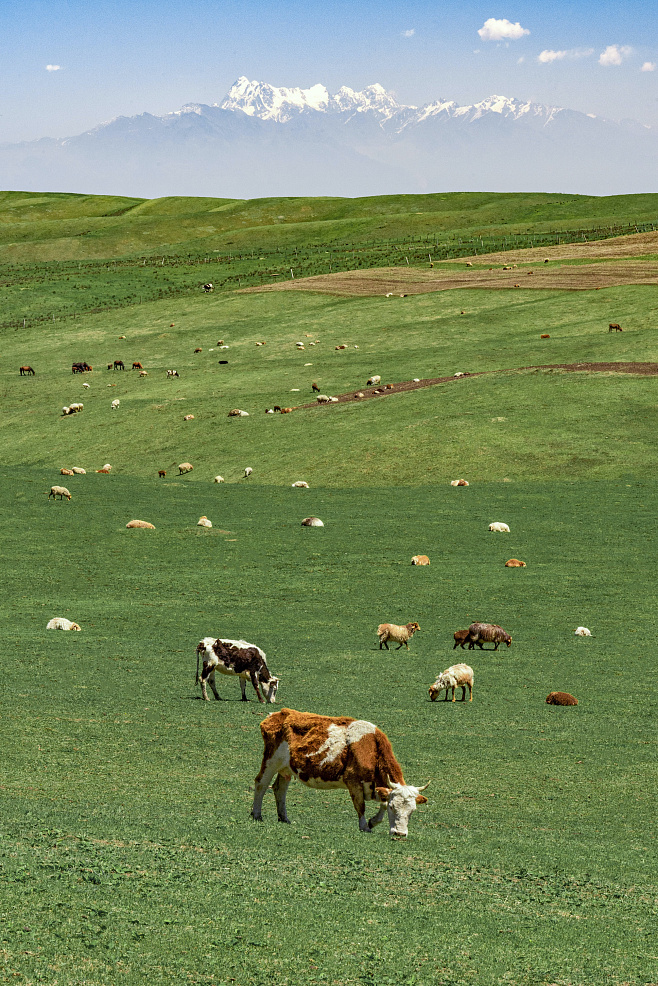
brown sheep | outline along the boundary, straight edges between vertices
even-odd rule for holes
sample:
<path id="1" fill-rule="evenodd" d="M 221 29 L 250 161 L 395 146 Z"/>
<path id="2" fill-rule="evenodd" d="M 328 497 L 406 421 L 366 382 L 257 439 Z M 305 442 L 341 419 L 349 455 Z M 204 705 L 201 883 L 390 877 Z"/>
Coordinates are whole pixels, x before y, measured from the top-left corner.
<path id="1" fill-rule="evenodd" d="M 414 555 L 411 560 L 411 566 L 430 566 L 430 560 L 427 555 Z"/>
<path id="2" fill-rule="evenodd" d="M 459 645 L 463 650 L 465 644 L 468 640 L 469 633 L 469 629 L 456 631 L 453 636 L 455 641 L 453 649 L 456 649 Z M 483 649 L 483 643 L 479 640 L 475 641 L 480 649 Z"/>
<path id="3" fill-rule="evenodd" d="M 505 562 L 505 567 L 527 567 L 525 562 L 519 560 L 514 558 L 512 558 Z"/>
<path id="4" fill-rule="evenodd" d="M 550 338 L 550 334 L 543 334 L 539 337 L 542 339 L 548 339 Z"/>
<path id="5" fill-rule="evenodd" d="M 506 643 L 507 647 L 511 647 L 512 638 L 503 628 L 498 625 L 494 625 L 480 622 L 475 622 L 470 625 L 468 633 L 468 639 L 469 649 L 473 649 L 475 644 L 481 641 L 494 643 L 494 650 L 497 650 L 500 643 Z"/>
<path id="6" fill-rule="evenodd" d="M 556 692 L 554 691 L 549 694 L 546 699 L 546 704 L 562 706 L 578 706 L 578 701 L 575 697 L 568 693 L 562 692 Z"/>

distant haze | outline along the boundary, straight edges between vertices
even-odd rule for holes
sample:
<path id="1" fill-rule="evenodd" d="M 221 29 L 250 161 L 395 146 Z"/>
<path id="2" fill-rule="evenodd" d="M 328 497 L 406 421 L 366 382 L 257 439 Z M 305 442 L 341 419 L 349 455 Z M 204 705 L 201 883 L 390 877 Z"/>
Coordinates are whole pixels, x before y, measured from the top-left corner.
<path id="1" fill-rule="evenodd" d="M 151 198 L 169 195 L 194 195 L 239 198 L 312 195 L 354 196 L 449 191 L 545 191 L 602 195 L 658 191 L 658 133 L 634 122 L 619 123 L 564 108 L 494 94 L 467 106 L 445 97 L 419 106 L 404 105 L 377 83 L 358 92 L 345 85 L 332 94 L 323 86 L 282 88 L 240 77 L 220 104 L 192 103 L 162 117 L 149 114 L 117 118 L 82 134 L 62 139 L 49 138 L 0 146 L 0 187 L 4 189 L 120 194 Z"/>

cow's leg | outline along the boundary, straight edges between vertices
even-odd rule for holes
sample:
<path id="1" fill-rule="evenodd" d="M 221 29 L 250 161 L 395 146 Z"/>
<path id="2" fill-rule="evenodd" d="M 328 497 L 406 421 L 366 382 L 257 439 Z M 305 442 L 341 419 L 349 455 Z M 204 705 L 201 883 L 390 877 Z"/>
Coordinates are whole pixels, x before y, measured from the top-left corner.
<path id="1" fill-rule="evenodd" d="M 201 684 L 202 696 L 204 701 L 209 701 L 207 693 L 206 684 L 209 684 L 216 700 L 221 700 L 215 684 L 215 671 L 213 670 L 206 676 L 202 670 L 201 680 L 200 678 Z"/>
<path id="2" fill-rule="evenodd" d="M 286 793 L 291 780 L 291 775 L 289 776 L 279 773 L 276 778 L 273 785 L 273 791 L 276 799 L 278 819 L 281 822 L 290 824 L 286 810 Z"/>
<path id="3" fill-rule="evenodd" d="M 239 679 L 241 691 L 241 701 L 246 702 L 248 701 L 246 694 L 246 679 L 240 677 Z"/>
<path id="4" fill-rule="evenodd" d="M 355 809 L 359 818 L 359 829 L 363 832 L 372 832 L 365 815 L 365 799 L 362 785 L 355 785 L 348 786 L 348 789 Z"/>
<path id="5" fill-rule="evenodd" d="M 289 763 L 287 756 L 282 759 L 281 755 L 281 746 L 267 759 L 264 755 L 260 771 L 255 780 L 254 799 L 252 808 L 251 817 L 256 821 L 262 821 L 262 803 L 264 795 L 268 788 L 275 774 L 280 770 L 285 768 Z M 287 743 L 282 745 L 287 748 Z"/>
<path id="6" fill-rule="evenodd" d="M 264 698 L 261 696 L 258 685 L 259 685 L 259 680 L 256 672 L 252 671 L 251 670 L 250 675 L 251 681 L 258 698 L 259 703 L 265 704 Z"/>

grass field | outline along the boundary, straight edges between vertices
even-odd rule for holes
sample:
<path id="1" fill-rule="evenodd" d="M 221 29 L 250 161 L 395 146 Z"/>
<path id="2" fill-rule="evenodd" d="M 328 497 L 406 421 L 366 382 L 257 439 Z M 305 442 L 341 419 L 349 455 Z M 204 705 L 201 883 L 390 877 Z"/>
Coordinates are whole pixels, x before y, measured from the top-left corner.
<path id="1" fill-rule="evenodd" d="M 624 286 L 595 291 L 447 291 L 393 299 L 289 292 L 189 294 L 132 304 L 126 266 L 90 287 L 110 310 L 2 329 L 0 440 L 3 668 L 0 710 L 3 767 L 0 777 L 0 982 L 76 986 L 156 984 L 486 986 L 654 986 L 658 983 L 656 835 L 656 667 L 655 516 L 658 508 L 657 377 L 517 369 L 550 363 L 658 361 L 653 286 Z M 202 703 L 194 683 L 196 643 L 207 634 L 245 638 L 263 647 L 280 684 L 276 706 L 366 718 L 386 730 L 409 784 L 432 782 L 403 843 L 390 841 L 385 825 L 363 836 L 347 793 L 289 788 L 290 827 L 277 824 L 273 797 L 265 797 L 263 826 L 249 821 L 264 706 L 240 703 L 237 681 L 217 682 L 224 702 Z M 124 249 L 127 217 L 159 216 L 163 239 L 189 215 L 208 212 L 208 201 L 143 202 L 13 194 L 0 201 L 5 241 L 23 223 L 25 276 L 44 273 L 41 239 L 55 245 L 66 223 L 98 222 L 99 256 Z M 650 219 L 655 196 L 604 201 L 552 196 L 460 197 L 444 220 L 447 233 L 461 208 L 465 230 L 499 215 L 549 223 L 552 211 L 571 209 L 564 224 Z M 310 401 L 312 380 L 327 394 L 361 388 L 374 372 L 386 383 L 458 372 L 489 373 L 385 398 L 265 416 L 264 408 Z M 473 703 L 430 703 L 427 690 L 439 671 L 463 658 L 476 670 Z M 453 652 L 452 633 L 477 619 L 499 623 L 514 636 L 510 650 Z M 375 223 L 374 202 L 306 201 L 326 222 Z M 407 651 L 379 651 L 375 631 L 380 621 L 421 623 Z M 217 202 L 220 217 L 264 223 L 273 204 Z M 577 695 L 578 708 L 550 708 L 544 698 L 554 689 Z M 403 232 L 415 230 L 399 198 L 384 204 Z M 104 369 L 116 358 L 141 361 L 149 376 Z M 82 633 L 46 632 L 53 615 L 78 621 Z M 68 485 L 73 500 L 56 502 L 44 495 L 54 482 Z M 269 225 L 270 244 L 285 243 L 285 225 Z M 125 530 L 132 517 L 151 521 L 157 530 Z M 71 375 L 73 360 L 91 362 L 93 374 Z M 87 476 L 59 477 L 60 466 L 86 467 Z M 309 513 L 323 518 L 323 530 L 300 527 Z M 85 411 L 62 418 L 60 407 L 78 400 Z M 491 521 L 508 522 L 511 535 L 488 533 Z M 409 565 L 416 552 L 431 556 L 429 569 Z M 192 461 L 194 472 L 178 479 L 176 462 Z M 29 289 L 45 312 L 44 284 Z M 526 570 L 503 567 L 512 556 L 526 560 Z M 247 419 L 228 419 L 233 406 L 250 411 Z M 577 625 L 591 627 L 593 638 L 575 638 Z M 436 212 L 438 196 L 413 205 Z M 24 362 L 35 367 L 36 377 L 18 377 Z M 15 306 L 16 281 L 1 288 Z M 471 481 L 468 489 L 449 487 L 458 475 Z M 608 321 L 623 323 L 624 333 L 607 333 Z M 204 513 L 214 528 L 195 526 Z M 112 474 L 94 474 L 108 460 Z"/>

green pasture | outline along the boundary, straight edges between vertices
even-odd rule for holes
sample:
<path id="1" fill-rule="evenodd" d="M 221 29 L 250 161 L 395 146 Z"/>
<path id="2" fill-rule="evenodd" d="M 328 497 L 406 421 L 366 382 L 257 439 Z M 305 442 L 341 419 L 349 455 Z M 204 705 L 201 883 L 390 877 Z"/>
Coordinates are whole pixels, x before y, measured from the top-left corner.
<path id="1" fill-rule="evenodd" d="M 643 984 L 656 982 L 655 751 L 656 673 L 647 648 L 655 637 L 655 485 L 636 480 L 473 484 L 466 490 L 437 485 L 303 490 L 91 475 L 70 480 L 72 502 L 47 500 L 51 472 L 27 467 L 2 470 L 3 658 L 0 726 L 3 750 L 0 897 L 1 982 L 37 983 L 360 984 Z M 290 827 L 277 824 L 273 798 L 265 798 L 263 826 L 250 822 L 251 784 L 260 764 L 262 706 L 241 703 L 236 680 L 218 682 L 224 701 L 203 704 L 194 685 L 196 642 L 206 633 L 242 637 L 262 645 L 281 684 L 276 705 L 367 718 L 387 731 L 409 783 L 431 782 L 429 804 L 416 810 L 407 843 L 390 842 L 385 825 L 363 836 L 346 792 L 315 792 L 294 784 L 289 791 Z M 437 672 L 463 657 L 475 666 L 474 703 L 429 703 L 427 689 Z M 452 652 L 452 632 L 477 618 L 499 622 L 514 636 L 512 647 L 499 652 Z M 420 622 L 409 651 L 378 651 L 374 629 L 381 620 Z M 46 621 L 57 614 L 79 621 L 82 633 L 46 632 Z M 556 688 L 578 696 L 578 708 L 546 707 L 545 695 Z M 302 529 L 299 521 L 310 512 L 323 517 L 325 529 Z M 126 531 L 132 516 L 153 521 L 156 531 Z M 410 556 L 420 551 L 431 556 L 431 568 L 411 568 Z M 511 535 L 489 534 L 492 519 L 509 523 Z M 504 569 L 510 555 L 527 560 L 527 570 Z M 579 623 L 593 629 L 591 640 L 573 637 Z M 213 519 L 212 531 L 195 527 L 201 513 Z"/>
<path id="2" fill-rule="evenodd" d="M 187 460 L 195 466 L 190 482 L 208 482 L 217 474 L 237 481 L 248 464 L 255 470 L 249 482 L 288 485 L 299 478 L 320 486 L 420 485 L 464 475 L 469 479 L 611 478 L 631 473 L 656 476 L 656 379 L 535 370 L 495 373 L 357 404 L 314 408 L 283 416 L 263 413 L 272 405 L 289 406 L 313 400 L 312 382 L 328 395 L 360 389 L 375 372 L 386 382 L 558 363 L 658 360 L 653 287 L 627 287 L 590 292 L 502 291 L 453 291 L 403 298 L 333 298 L 305 293 L 231 294 L 139 306 L 59 324 L 4 331 L 0 375 L 4 409 L 0 421 L 3 460 L 9 464 L 35 464 L 53 469 L 75 465 L 91 470 L 110 462 L 117 473 L 149 476 Z M 148 373 L 107 371 L 108 361 L 141 362 Z M 71 363 L 83 359 L 95 367 L 92 374 L 71 375 Z M 86 408 L 77 416 L 61 417 L 61 407 L 82 400 Z M 17 368 L 28 362 L 37 376 L 21 379 Z M 249 419 L 227 418 L 235 406 L 249 412 Z M 623 334 L 607 332 L 610 319 L 624 324 Z M 166 380 L 166 368 L 177 368 L 181 379 Z M 121 401 L 118 412 L 109 407 L 115 397 Z"/>

